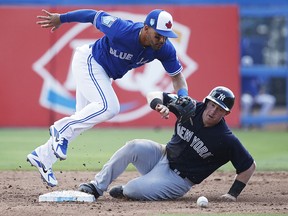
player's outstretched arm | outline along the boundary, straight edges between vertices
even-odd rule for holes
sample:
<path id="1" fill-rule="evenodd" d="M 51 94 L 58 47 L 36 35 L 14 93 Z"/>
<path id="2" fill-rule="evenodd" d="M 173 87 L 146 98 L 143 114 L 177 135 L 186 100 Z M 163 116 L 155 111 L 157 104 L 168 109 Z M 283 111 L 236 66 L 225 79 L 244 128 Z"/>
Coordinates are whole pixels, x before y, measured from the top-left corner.
<path id="1" fill-rule="evenodd" d="M 40 15 L 36 17 L 41 20 L 39 21 L 38 21 L 35 23 L 39 25 L 43 28 L 51 28 L 52 33 L 53 32 L 60 27 L 61 23 L 60 18 L 60 14 L 56 13 L 51 13 L 43 9 L 41 10 L 46 14 L 44 15 Z"/>
<path id="2" fill-rule="evenodd" d="M 238 197 L 244 188 L 255 171 L 256 167 L 256 163 L 254 161 L 253 164 L 248 169 L 241 173 L 237 174 L 235 180 L 228 193 L 221 196 L 222 199 L 228 201 L 236 201 Z"/>
<path id="3" fill-rule="evenodd" d="M 183 74 L 181 73 L 176 74 L 178 75 L 172 76 L 171 77 L 172 83 L 175 91 L 178 95 L 179 96 L 188 96 L 188 86 L 185 78 Z"/>

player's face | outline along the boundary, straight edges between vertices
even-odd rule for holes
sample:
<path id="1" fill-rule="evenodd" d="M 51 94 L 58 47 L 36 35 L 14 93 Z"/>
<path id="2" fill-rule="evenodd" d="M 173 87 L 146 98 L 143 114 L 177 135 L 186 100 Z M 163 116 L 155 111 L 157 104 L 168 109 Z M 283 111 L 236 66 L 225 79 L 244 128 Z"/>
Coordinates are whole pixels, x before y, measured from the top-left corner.
<path id="1" fill-rule="evenodd" d="M 147 30 L 146 39 L 146 41 L 148 45 L 149 46 L 153 49 L 156 50 L 162 49 L 161 48 L 165 43 L 167 39 L 167 37 L 161 35 L 156 32 L 153 28 L 149 27 Z"/>
<path id="2" fill-rule="evenodd" d="M 221 119 L 228 114 L 230 113 L 226 111 L 225 110 L 215 103 L 211 101 L 208 101 L 206 107 L 206 108 L 203 113 L 202 117 L 203 121 L 205 127 L 210 127 L 215 125 L 220 122 Z"/>

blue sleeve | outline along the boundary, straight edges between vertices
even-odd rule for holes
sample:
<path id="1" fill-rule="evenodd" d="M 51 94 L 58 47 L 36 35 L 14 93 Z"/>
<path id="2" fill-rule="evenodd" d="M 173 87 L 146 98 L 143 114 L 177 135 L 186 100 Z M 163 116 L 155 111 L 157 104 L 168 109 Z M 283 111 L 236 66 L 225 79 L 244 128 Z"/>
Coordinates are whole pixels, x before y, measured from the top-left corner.
<path id="1" fill-rule="evenodd" d="M 101 13 L 97 14 L 93 23 L 96 27 L 98 29 L 106 35 L 112 41 L 114 37 L 114 36 L 121 37 L 122 34 L 121 33 L 125 32 L 126 34 L 126 29 L 128 25 L 127 26 L 128 21 L 120 19 L 120 18 L 113 16 L 107 13 L 108 12 L 101 11 Z"/>
<path id="2" fill-rule="evenodd" d="M 85 23 L 89 23 L 89 22 L 93 24 L 94 19 L 97 12 L 98 11 L 87 9 L 80 9 L 82 10 L 77 10 L 73 11 L 63 14 L 60 15 L 60 19 L 61 23 L 74 22 Z"/>
<path id="3" fill-rule="evenodd" d="M 174 47 L 171 42 L 167 39 L 165 46 L 161 51 L 158 57 L 158 59 L 162 64 L 163 66 L 170 76 L 174 76 L 181 72 L 183 69 L 183 68 L 177 56 L 176 51 Z"/>

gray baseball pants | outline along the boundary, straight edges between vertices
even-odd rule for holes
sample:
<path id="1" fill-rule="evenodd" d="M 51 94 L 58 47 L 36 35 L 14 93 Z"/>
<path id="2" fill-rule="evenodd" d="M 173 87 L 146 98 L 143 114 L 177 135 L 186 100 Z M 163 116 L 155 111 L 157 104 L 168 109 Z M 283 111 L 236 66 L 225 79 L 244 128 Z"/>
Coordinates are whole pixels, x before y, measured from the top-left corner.
<path id="1" fill-rule="evenodd" d="M 112 181 L 122 174 L 130 163 L 134 165 L 140 174 L 140 176 L 131 180 L 125 185 L 123 185 L 123 194 L 128 198 L 138 200 L 162 200 L 173 199 L 181 197 L 191 189 L 193 183 L 187 179 L 184 179 L 178 175 L 169 167 L 169 163 L 166 155 L 165 146 L 150 140 L 142 139 L 136 139 L 126 143 L 123 147 L 118 150 L 103 167 L 99 173 L 95 175 L 95 180 L 90 182 L 95 185 L 100 195 L 103 195 L 103 192 L 107 190 Z"/>

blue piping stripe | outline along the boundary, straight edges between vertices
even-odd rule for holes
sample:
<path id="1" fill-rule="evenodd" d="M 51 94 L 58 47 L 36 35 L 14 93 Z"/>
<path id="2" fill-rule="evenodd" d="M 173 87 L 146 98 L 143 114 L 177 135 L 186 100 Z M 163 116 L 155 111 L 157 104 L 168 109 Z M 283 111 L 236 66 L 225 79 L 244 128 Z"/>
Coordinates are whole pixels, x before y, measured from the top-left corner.
<path id="1" fill-rule="evenodd" d="M 107 101 L 103 92 L 96 79 L 93 74 L 91 62 L 92 57 L 93 58 L 91 54 L 90 54 L 87 60 L 88 68 L 91 79 L 95 85 L 95 86 L 99 93 L 103 102 L 104 106 L 101 110 L 88 116 L 83 119 L 77 120 L 70 122 L 63 127 L 62 128 L 59 132 L 60 134 L 73 124 L 82 123 L 90 119 L 95 117 L 96 116 L 100 115 L 106 111 L 108 107 Z"/>

